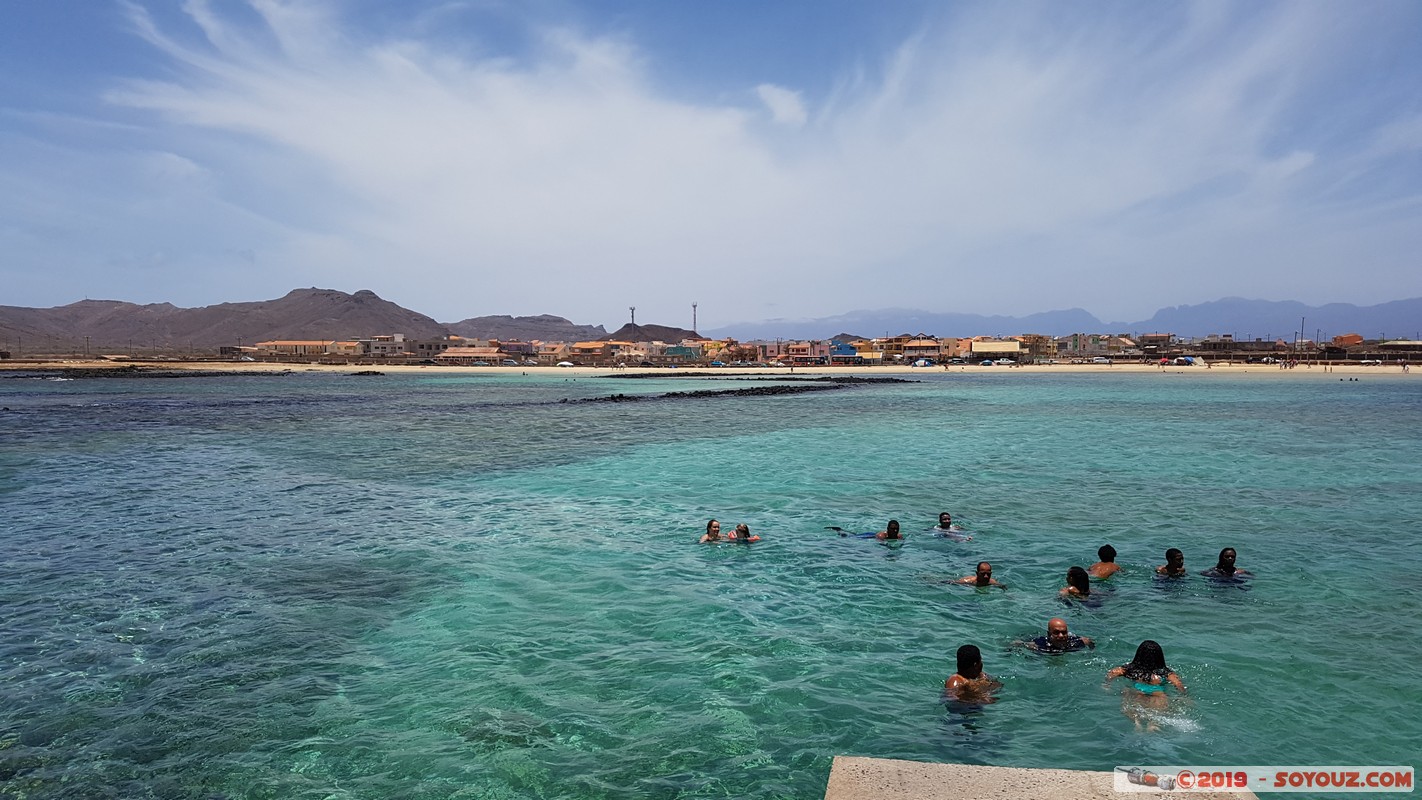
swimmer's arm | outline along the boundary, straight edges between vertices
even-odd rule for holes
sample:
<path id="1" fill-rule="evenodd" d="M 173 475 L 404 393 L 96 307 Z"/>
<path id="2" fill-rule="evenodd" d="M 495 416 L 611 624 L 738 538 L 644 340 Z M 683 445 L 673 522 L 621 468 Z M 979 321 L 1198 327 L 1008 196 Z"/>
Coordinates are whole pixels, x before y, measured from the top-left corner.
<path id="1" fill-rule="evenodd" d="M 1182 693 L 1186 691 L 1186 688 L 1179 676 L 1173 670 L 1167 674 L 1167 679 L 1176 689 Z"/>
<path id="2" fill-rule="evenodd" d="M 995 579 L 991 579 L 990 585 L 996 586 L 1004 590 L 1009 587 L 1007 585 L 999 582 Z"/>
<path id="3" fill-rule="evenodd" d="M 1087 648 L 1092 649 L 1096 647 L 1094 640 L 1089 637 L 1082 636 L 1080 638 L 1083 643 Z"/>
<path id="4" fill-rule="evenodd" d="M 1124 667 L 1119 666 L 1111 669 L 1106 675 L 1106 683 L 1110 684 L 1110 681 L 1123 676 L 1125 673 Z"/>

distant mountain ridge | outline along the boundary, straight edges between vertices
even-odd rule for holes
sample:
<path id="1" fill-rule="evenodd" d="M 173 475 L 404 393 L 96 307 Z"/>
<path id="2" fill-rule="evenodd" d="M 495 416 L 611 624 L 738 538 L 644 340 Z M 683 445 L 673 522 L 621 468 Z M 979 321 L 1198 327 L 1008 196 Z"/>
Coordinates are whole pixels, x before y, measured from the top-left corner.
<path id="1" fill-rule="evenodd" d="M 577 325 L 562 317 L 550 315 L 526 316 L 518 317 L 497 315 L 472 318 L 444 326 L 452 333 L 466 338 L 529 341 L 533 340 L 560 341 L 587 341 L 600 339 L 606 335 L 603 325 Z"/>
<path id="2" fill-rule="evenodd" d="M 85 300 L 49 309 L 0 306 L 0 348 L 16 354 L 102 352 L 213 350 L 220 346 L 274 339 L 333 340 L 399 333 L 413 339 L 439 338 L 452 333 L 472 338 L 579 341 L 612 339 L 675 342 L 698 335 L 685 329 L 654 325 L 627 326 L 609 335 L 601 325 L 579 325 L 559 316 L 486 316 L 446 324 L 383 299 L 367 289 L 348 294 L 337 289 L 296 289 L 276 300 L 221 304 L 185 310 L 168 303 L 142 305 L 112 300 Z M 1422 297 L 1363 307 L 1338 303 L 1315 307 L 1292 301 L 1263 301 L 1230 297 L 1201 304 L 1163 308 L 1148 320 L 1128 323 L 1102 321 L 1079 307 L 1018 317 L 896 309 L 863 311 L 813 320 L 743 323 L 701 333 L 711 338 L 762 339 L 824 339 L 848 330 L 870 336 L 924 333 L 937 336 L 1097 333 L 1171 333 L 1185 338 L 1225 332 L 1239 338 L 1291 339 L 1302 325 L 1305 339 L 1357 332 L 1367 338 L 1422 338 Z"/>
<path id="3" fill-rule="evenodd" d="M 627 323 L 613 333 L 602 336 L 601 340 L 609 341 L 640 342 L 661 342 L 674 344 L 686 339 L 695 339 L 701 337 L 695 332 L 690 330 L 660 325 L 640 325 L 632 323 Z"/>
<path id="4" fill-rule="evenodd" d="M 1355 332 L 1369 338 L 1417 338 L 1422 331 L 1422 297 L 1369 306 L 1335 303 L 1316 307 L 1293 301 L 1265 301 L 1232 297 L 1200 304 L 1163 308 L 1147 320 L 1132 322 L 1104 322 L 1082 309 L 1076 308 L 1015 317 L 903 309 L 862 310 L 831 317 L 806 320 L 775 320 L 735 324 L 704 332 L 710 338 L 732 337 L 741 340 L 787 338 L 830 338 L 838 331 L 857 330 L 873 336 L 923 333 L 936 336 L 1010 335 L 1035 333 L 1059 336 L 1075 333 L 1172 333 L 1181 337 L 1201 337 L 1213 334 L 1233 334 L 1237 339 L 1258 338 L 1291 339 L 1304 325 L 1303 336 L 1310 339 Z"/>
<path id="5" fill-rule="evenodd" d="M 364 289 L 351 294 L 335 290 L 311 288 L 297 289 L 276 300 L 233 303 L 186 309 L 167 303 L 140 305 L 121 301 L 86 300 L 50 309 L 0 307 L 0 332 L 13 348 L 33 352 L 79 351 L 86 341 L 90 352 L 160 349 L 165 350 L 212 349 L 226 345 L 276 339 L 297 340 L 339 339 L 399 332 L 410 338 L 437 338 L 447 334 L 445 327 L 429 317 L 393 304 Z M 16 347 L 16 343 L 26 340 L 32 344 Z"/>

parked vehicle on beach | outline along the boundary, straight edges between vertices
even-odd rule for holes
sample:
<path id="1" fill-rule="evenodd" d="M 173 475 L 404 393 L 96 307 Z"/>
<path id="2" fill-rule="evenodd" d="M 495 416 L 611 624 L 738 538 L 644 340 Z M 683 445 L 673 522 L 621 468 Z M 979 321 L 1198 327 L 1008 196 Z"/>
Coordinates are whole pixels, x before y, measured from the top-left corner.
<path id="1" fill-rule="evenodd" d="M 1112 364 L 1112 360 L 1110 358 L 1102 357 L 1097 356 L 1092 358 L 1090 363 L 1095 364 L 1103 364 L 1108 365 Z"/>

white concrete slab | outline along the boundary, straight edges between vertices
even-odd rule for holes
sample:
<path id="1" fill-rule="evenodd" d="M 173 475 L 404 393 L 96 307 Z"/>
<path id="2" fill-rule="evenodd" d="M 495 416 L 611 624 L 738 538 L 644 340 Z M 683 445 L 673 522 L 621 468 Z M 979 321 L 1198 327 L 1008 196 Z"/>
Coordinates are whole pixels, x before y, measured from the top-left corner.
<path id="1" fill-rule="evenodd" d="M 847 756 L 836 756 L 833 763 L 824 800 L 980 800 L 1030 798 L 1049 800 L 1128 800 L 1161 796 L 1167 793 L 1147 794 L 1115 792 L 1112 772 L 1016 768 L 934 763 Z M 1222 793 L 1190 792 L 1191 800 L 1240 800 L 1256 797 L 1252 792 Z"/>

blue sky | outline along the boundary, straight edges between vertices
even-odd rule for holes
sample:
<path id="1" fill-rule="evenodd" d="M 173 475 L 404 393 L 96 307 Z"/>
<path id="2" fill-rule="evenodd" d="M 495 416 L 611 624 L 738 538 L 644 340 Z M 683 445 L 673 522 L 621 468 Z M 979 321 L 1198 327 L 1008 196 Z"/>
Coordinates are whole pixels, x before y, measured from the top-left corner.
<path id="1" fill-rule="evenodd" d="M 1231 296 L 1367 304 L 1422 295 L 1422 4 L 1406 0 L 1258 2 L 619 2 L 460 0 L 48 0 L 6 3 L 0 59 L 0 305 L 53 306 L 90 298 L 197 305 L 275 298 L 298 286 L 367 290 L 445 322 L 489 314 L 559 314 L 580 323 L 619 325 L 636 304 L 640 322 L 687 325 L 695 301 L 702 329 L 770 318 L 803 319 L 881 307 L 1012 315 L 1079 306 L 1104 319 L 1143 320 L 1158 308 Z"/>

